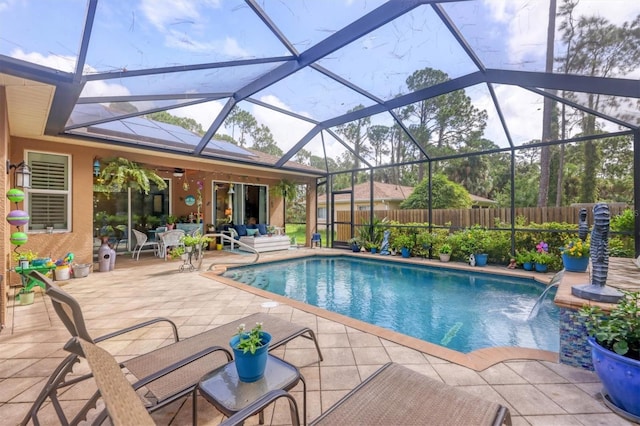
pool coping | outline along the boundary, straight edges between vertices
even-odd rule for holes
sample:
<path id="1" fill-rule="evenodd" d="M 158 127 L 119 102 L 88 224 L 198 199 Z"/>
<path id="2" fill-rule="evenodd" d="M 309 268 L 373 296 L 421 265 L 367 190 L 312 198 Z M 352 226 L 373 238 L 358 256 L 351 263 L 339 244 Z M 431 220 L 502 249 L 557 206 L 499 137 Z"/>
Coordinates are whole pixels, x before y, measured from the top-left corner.
<path id="1" fill-rule="evenodd" d="M 229 267 L 246 266 L 239 264 L 218 264 L 211 267 L 211 271 L 202 273 L 202 275 L 238 289 L 279 302 L 332 321 L 338 322 L 350 327 L 425 353 L 472 369 L 476 371 L 481 371 L 503 361 L 522 359 L 559 362 L 559 353 L 537 349 L 510 347 L 497 347 L 480 349 L 467 354 L 450 349 L 387 329 L 358 320 L 251 286 L 237 282 L 229 278 L 221 276 Z M 394 262 L 488 273 L 525 278 L 531 278 L 547 286 L 555 274 L 551 273 L 535 273 L 492 266 L 478 268 L 459 262 L 449 262 L 443 263 L 439 261 L 420 258 L 396 258 L 391 256 L 383 260 Z M 313 253 L 305 252 L 297 253 L 287 252 L 287 256 L 280 256 L 258 260 L 257 264 L 315 256 L 337 256 L 364 257 L 371 260 L 380 260 L 380 255 L 373 255 L 365 253 L 355 253 L 332 249 L 319 249 Z"/>

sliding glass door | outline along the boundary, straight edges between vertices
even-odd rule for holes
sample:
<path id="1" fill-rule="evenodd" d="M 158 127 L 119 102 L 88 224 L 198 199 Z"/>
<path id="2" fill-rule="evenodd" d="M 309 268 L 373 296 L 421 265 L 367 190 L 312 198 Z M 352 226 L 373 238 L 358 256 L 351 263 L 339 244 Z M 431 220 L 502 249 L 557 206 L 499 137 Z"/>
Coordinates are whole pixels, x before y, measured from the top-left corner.
<path id="1" fill-rule="evenodd" d="M 212 207 L 212 214 L 216 228 L 226 223 L 241 224 L 246 224 L 250 222 L 261 223 L 268 223 L 268 187 L 265 185 L 254 185 L 229 182 L 212 182 L 214 204 Z"/>

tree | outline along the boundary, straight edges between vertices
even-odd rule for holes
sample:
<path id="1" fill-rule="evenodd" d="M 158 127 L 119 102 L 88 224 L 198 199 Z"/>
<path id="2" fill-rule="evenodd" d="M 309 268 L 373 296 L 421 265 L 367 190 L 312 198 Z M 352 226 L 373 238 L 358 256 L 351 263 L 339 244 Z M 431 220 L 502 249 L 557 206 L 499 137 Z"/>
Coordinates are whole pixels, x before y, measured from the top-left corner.
<path id="1" fill-rule="evenodd" d="M 403 108 L 402 115 L 413 121 L 409 128 L 417 141 L 422 150 L 432 152 L 434 156 L 442 155 L 460 147 L 462 143 L 469 140 L 476 131 L 482 134 L 486 125 L 487 115 L 486 111 L 478 109 L 472 105 L 470 97 L 466 95 L 464 90 L 459 90 L 414 103 Z M 442 71 L 430 68 L 425 68 L 414 72 L 406 81 L 407 86 L 411 91 L 415 91 L 449 81 L 448 75 Z M 418 167 L 418 180 L 422 180 L 424 176 L 424 166 L 421 162 Z M 420 152 L 417 159 L 425 159 L 424 154 Z"/>
<path id="2" fill-rule="evenodd" d="M 447 208 L 467 208 L 471 207 L 472 203 L 470 195 L 462 185 L 453 182 L 446 178 L 446 176 L 438 173 L 433 175 L 432 182 L 432 191 L 433 199 L 432 208 L 436 209 Z M 424 178 L 414 189 L 411 195 L 400 204 L 400 209 L 426 209 L 429 205 L 429 183 L 428 178 Z"/>
<path id="3" fill-rule="evenodd" d="M 541 172 L 538 199 L 538 207 L 546 207 L 548 198 L 550 179 L 551 148 L 548 145 L 541 148 L 541 158 L 540 162 Z M 550 0 L 547 34 L 546 57 L 545 71 L 549 73 L 553 71 L 554 50 L 555 30 L 556 4 L 556 0 Z M 553 100 L 545 96 L 543 106 L 542 141 L 550 141 L 552 137 L 552 111 L 554 104 Z"/>
<path id="4" fill-rule="evenodd" d="M 355 169 L 360 169 L 360 158 L 366 158 L 370 153 L 370 149 L 367 145 L 367 129 L 371 122 L 370 116 L 369 117 L 361 118 L 349 123 L 338 126 L 337 131 L 340 134 L 344 137 L 347 143 L 350 143 L 355 155 L 353 167 Z M 353 112 L 364 108 L 364 106 L 360 104 L 347 112 Z"/>
<path id="5" fill-rule="evenodd" d="M 638 68 L 640 61 L 640 14 L 631 22 L 624 22 L 620 27 L 610 23 L 604 18 L 595 16 L 574 18 L 574 10 L 578 3 L 578 0 L 566 0 L 560 9 L 559 15 L 564 19 L 560 26 L 563 41 L 567 46 L 565 56 L 557 59 L 563 64 L 561 70 L 567 73 L 592 76 L 608 77 L 627 74 Z M 595 202 L 597 198 L 597 173 L 602 167 L 602 158 L 596 146 L 596 142 L 590 140 L 583 143 L 585 163 L 580 199 L 581 202 Z M 593 110 L 607 112 L 608 108 L 614 109 L 620 108 L 620 100 L 613 97 L 590 94 L 585 95 L 573 93 L 566 96 L 571 100 L 576 101 Z M 598 126 L 594 116 L 578 111 L 573 118 L 580 124 L 582 135 L 595 135 L 598 131 Z"/>
<path id="6" fill-rule="evenodd" d="M 268 154 L 280 157 L 283 155 L 283 151 L 277 146 L 273 138 L 273 136 L 269 128 L 264 125 L 260 125 L 255 127 L 251 134 L 254 141 L 254 143 L 251 148 L 258 151 L 264 152 Z"/>
<path id="7" fill-rule="evenodd" d="M 191 118 L 180 117 L 172 115 L 166 111 L 157 112 L 145 115 L 145 117 L 155 121 L 162 122 L 179 126 L 199 135 L 203 137 L 204 133 L 202 126 L 198 122 Z"/>
<path id="8" fill-rule="evenodd" d="M 246 136 L 247 136 L 254 132 L 257 126 L 256 118 L 248 112 L 239 108 L 238 106 L 234 106 L 225 122 L 225 127 L 231 126 L 232 138 L 237 141 L 239 146 L 244 146 L 247 142 Z M 238 138 L 236 138 L 235 131 L 237 125 L 239 132 Z"/>

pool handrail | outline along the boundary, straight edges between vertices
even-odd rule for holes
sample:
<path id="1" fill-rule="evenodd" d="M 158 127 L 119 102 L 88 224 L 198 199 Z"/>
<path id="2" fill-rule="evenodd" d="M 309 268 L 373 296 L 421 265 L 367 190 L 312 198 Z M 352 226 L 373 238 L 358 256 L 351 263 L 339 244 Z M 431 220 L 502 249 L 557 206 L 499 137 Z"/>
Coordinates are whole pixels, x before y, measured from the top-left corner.
<path id="1" fill-rule="evenodd" d="M 232 250 L 235 244 L 241 247 L 245 248 L 246 250 L 255 254 L 255 258 L 250 262 L 246 263 L 255 263 L 259 261 L 260 255 L 258 251 L 254 248 L 249 245 L 242 242 L 225 233 L 208 233 L 203 236 L 205 237 L 216 238 L 220 238 L 224 245 L 225 240 L 230 241 Z M 212 270 L 215 263 L 213 263 L 209 266 L 208 270 Z"/>

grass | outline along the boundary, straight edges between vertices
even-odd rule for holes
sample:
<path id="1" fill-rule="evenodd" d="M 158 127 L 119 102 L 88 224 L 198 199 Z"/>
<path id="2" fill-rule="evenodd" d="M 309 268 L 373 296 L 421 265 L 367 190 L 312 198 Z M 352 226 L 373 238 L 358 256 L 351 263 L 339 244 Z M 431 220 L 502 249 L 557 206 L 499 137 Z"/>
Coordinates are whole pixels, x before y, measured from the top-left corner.
<path id="1" fill-rule="evenodd" d="M 306 224 L 287 224 L 285 231 L 286 235 L 290 238 L 295 237 L 295 240 L 298 245 L 304 245 L 306 241 Z M 320 232 L 322 238 L 323 246 L 327 246 L 326 245 L 328 241 L 327 236 L 327 230 L 323 228 Z"/>

